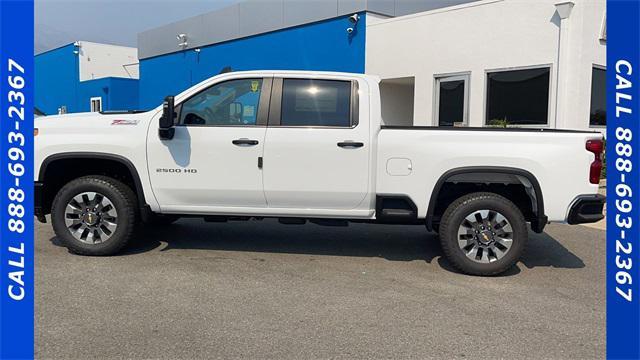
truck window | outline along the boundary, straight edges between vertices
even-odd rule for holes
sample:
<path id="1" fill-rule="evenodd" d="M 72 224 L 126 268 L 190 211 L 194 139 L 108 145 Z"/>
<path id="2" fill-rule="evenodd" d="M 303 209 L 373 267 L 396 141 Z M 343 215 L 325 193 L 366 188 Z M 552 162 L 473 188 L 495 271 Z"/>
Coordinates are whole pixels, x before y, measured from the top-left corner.
<path id="1" fill-rule="evenodd" d="M 256 125 L 259 104 L 262 86 L 262 79 L 241 79 L 239 80 L 233 80 L 217 84 L 195 95 L 183 103 L 180 113 L 180 124 L 189 125 L 202 125 L 221 126 L 244 125 Z"/>
<path id="2" fill-rule="evenodd" d="M 284 79 L 283 84 L 281 114 L 281 126 L 318 126 L 351 127 L 351 81 L 343 81 L 300 79 Z"/>

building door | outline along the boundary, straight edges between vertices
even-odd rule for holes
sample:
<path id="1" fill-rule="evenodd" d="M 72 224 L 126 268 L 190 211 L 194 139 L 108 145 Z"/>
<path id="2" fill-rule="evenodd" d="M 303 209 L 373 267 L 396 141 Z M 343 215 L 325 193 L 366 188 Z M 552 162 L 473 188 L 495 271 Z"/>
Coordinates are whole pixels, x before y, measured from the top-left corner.
<path id="1" fill-rule="evenodd" d="M 357 91 L 357 81 L 293 79 L 274 79 L 274 87 L 264 152 L 264 188 L 269 208 L 296 209 L 355 210 L 367 197 L 369 189 L 369 162 L 370 144 L 368 119 L 359 122 Z"/>
<path id="2" fill-rule="evenodd" d="M 249 78 L 231 80 L 218 83 L 198 93 L 177 105 L 178 122 L 173 140 L 160 141 L 154 128 L 150 130 L 147 151 L 150 176 L 155 195 L 162 209 L 171 212 L 230 212 L 229 208 L 254 208 L 267 207 L 263 189 L 263 181 L 259 161 L 263 151 L 271 83 L 271 78 Z"/>
<path id="3" fill-rule="evenodd" d="M 101 112 L 102 110 L 102 98 L 100 97 L 92 97 L 90 100 L 90 111 L 93 112 Z"/>
<path id="4" fill-rule="evenodd" d="M 435 117 L 438 122 L 438 126 L 448 127 L 457 126 L 467 126 L 468 124 L 469 74 L 450 76 L 436 78 L 435 101 Z"/>

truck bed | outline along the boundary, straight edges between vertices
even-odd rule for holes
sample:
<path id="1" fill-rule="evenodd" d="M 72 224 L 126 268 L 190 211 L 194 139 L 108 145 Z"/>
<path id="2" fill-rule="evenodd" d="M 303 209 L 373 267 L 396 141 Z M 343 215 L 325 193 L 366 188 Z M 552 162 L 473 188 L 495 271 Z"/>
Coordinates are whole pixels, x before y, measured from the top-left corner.
<path id="1" fill-rule="evenodd" d="M 402 189 L 418 207 L 420 217 L 426 216 L 429 199 L 440 178 L 458 169 L 473 168 L 480 170 L 502 168 L 517 169 L 533 175 L 539 184 L 544 198 L 544 210 L 550 221 L 566 222 L 570 205 L 579 195 L 597 193 L 598 185 L 589 183 L 590 164 L 595 160 L 594 154 L 586 150 L 585 145 L 589 139 L 602 139 L 602 135 L 597 132 L 566 130 L 519 128 L 484 128 L 456 127 L 452 128 L 430 127 L 382 126 L 378 138 L 378 152 L 376 193 L 387 194 Z M 389 163 L 407 160 L 411 169 L 410 174 L 405 176 L 389 174 Z"/>

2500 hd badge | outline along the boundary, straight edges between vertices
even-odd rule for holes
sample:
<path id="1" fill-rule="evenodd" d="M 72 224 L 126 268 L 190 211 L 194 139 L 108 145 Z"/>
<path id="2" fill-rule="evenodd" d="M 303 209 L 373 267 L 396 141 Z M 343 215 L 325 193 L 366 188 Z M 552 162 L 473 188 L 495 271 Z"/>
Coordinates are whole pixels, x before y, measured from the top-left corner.
<path id="1" fill-rule="evenodd" d="M 187 169 L 177 168 L 157 168 L 156 171 L 158 173 L 173 173 L 178 174 L 176 173 L 194 174 L 198 172 L 197 169 L 193 169 L 185 168 Z"/>

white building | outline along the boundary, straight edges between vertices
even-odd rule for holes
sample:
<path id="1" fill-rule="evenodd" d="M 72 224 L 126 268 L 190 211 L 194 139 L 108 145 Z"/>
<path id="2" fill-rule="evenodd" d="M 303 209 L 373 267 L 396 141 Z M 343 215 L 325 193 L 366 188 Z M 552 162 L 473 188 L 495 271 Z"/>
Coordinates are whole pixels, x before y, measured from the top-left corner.
<path id="1" fill-rule="evenodd" d="M 577 0 L 561 3 L 551 0 L 485 0 L 393 18 L 369 14 L 367 20 L 366 73 L 381 75 L 385 121 L 392 125 L 443 126 L 451 125 L 482 126 L 507 122 L 512 125 L 573 129 L 603 129 L 605 123 L 606 5 L 604 0 Z"/>
<path id="2" fill-rule="evenodd" d="M 110 77 L 133 79 L 139 79 L 139 65 L 137 57 L 137 48 L 83 41 L 75 42 L 79 60 L 80 81 L 84 81 Z"/>
<path id="3" fill-rule="evenodd" d="M 77 41 L 61 47 L 44 52 L 35 56 L 35 108 L 42 113 L 49 114 L 72 112 L 120 110 L 132 110 L 138 108 L 139 88 L 138 90 L 139 68 L 136 48 L 82 41 Z"/>

